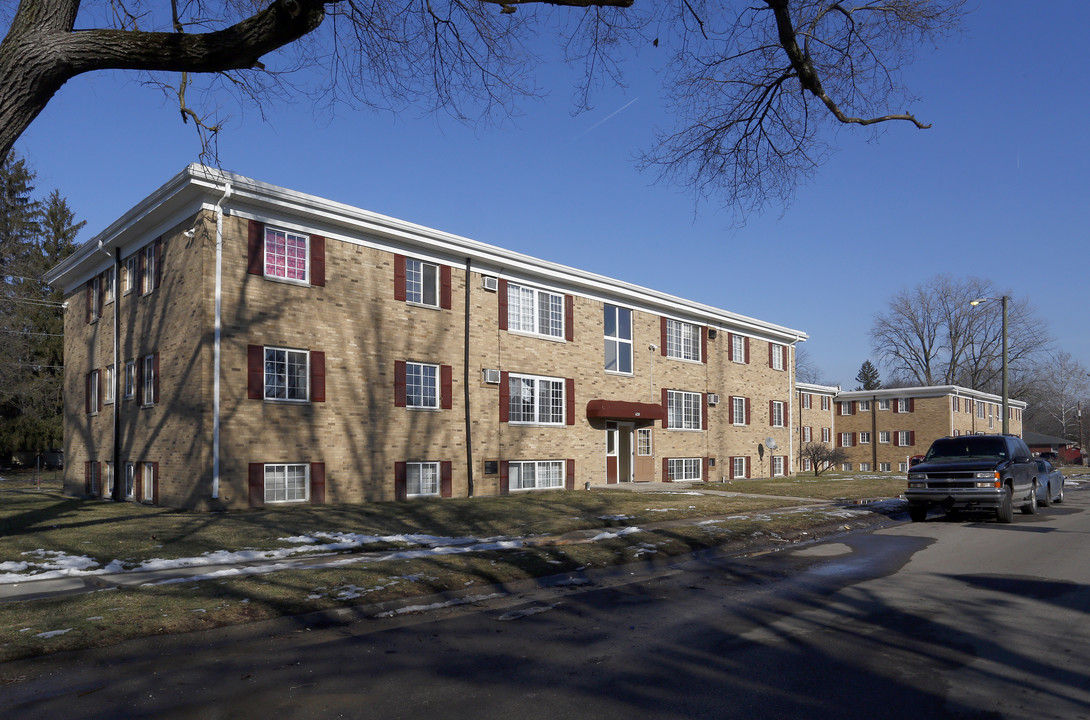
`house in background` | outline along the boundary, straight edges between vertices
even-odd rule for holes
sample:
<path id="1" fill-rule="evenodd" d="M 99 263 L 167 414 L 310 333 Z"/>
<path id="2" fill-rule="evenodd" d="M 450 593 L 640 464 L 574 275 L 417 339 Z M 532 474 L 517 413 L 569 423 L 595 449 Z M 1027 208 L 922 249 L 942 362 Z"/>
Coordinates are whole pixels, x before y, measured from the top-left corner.
<path id="1" fill-rule="evenodd" d="M 76 495 L 109 496 L 113 488 L 132 501 L 181 508 L 243 508 L 275 503 L 355 503 L 423 496 L 455 497 L 574 487 L 589 483 L 723 479 L 792 474 L 797 453 L 794 364 L 799 331 L 233 174 L 193 165 L 178 174 L 48 273 L 48 281 L 65 289 L 65 490 Z"/>
<path id="2" fill-rule="evenodd" d="M 1078 445 L 1061 437 L 1057 437 L 1030 431 L 1026 431 L 1023 435 L 1023 439 L 1035 455 L 1042 455 L 1056 463 L 1084 465 L 1084 453 Z"/>

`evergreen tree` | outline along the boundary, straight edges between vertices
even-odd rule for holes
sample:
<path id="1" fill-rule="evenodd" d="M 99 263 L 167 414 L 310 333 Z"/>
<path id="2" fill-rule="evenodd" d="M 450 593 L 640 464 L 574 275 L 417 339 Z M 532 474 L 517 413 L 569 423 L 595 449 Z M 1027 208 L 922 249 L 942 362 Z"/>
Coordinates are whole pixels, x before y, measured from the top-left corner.
<path id="1" fill-rule="evenodd" d="M 876 390 L 882 387 L 878 371 L 870 361 L 866 360 L 862 365 L 855 379 L 861 385 L 855 390 Z"/>

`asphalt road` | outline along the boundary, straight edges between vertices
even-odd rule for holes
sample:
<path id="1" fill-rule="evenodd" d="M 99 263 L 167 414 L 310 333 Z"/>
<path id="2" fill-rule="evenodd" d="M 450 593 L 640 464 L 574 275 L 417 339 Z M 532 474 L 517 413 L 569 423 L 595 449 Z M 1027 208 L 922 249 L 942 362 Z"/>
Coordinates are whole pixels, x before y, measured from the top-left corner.
<path id="1" fill-rule="evenodd" d="M 1004 525 L 977 519 L 932 519 L 741 558 L 699 558 L 652 572 L 591 576 L 592 582 L 505 596 L 466 606 L 316 628 L 283 622 L 131 643 L 107 649 L 49 657 L 0 667 L 17 681 L 0 686 L 0 713 L 5 718 L 354 718 L 554 720 L 558 718 L 1059 718 L 1090 718 L 1090 559 L 1090 492 L 1073 491 L 1064 503 Z"/>

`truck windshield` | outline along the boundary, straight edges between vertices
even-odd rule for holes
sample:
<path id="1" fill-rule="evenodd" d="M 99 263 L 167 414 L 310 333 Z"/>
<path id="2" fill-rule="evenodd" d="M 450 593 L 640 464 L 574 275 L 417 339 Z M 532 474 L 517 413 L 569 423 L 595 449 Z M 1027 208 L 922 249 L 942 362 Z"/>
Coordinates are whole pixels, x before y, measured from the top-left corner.
<path id="1" fill-rule="evenodd" d="M 992 438 L 977 436 L 968 436 L 961 438 L 951 438 L 936 440 L 930 448 L 925 458 L 925 462 L 936 460 L 952 460 L 982 458 L 988 458 L 1007 459 L 1006 446 L 1002 438 Z"/>

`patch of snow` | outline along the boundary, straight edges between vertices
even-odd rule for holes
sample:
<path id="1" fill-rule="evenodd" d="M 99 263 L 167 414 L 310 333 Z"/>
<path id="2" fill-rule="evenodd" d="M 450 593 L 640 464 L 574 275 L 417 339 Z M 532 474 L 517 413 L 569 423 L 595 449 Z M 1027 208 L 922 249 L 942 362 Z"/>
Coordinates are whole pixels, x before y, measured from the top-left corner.
<path id="1" fill-rule="evenodd" d="M 377 616 L 387 618 L 412 613 L 425 612 L 443 608 L 471 604 L 497 598 L 505 597 L 506 593 L 492 593 L 492 594 L 468 596 L 444 602 L 439 602 L 426 605 L 417 605 L 407 606 L 394 610 L 383 612 Z"/>
<path id="2" fill-rule="evenodd" d="M 59 630 L 49 631 L 36 634 L 35 637 L 40 638 L 46 639 L 62 635 L 69 632 L 74 628 L 65 628 L 67 629 Z"/>
<path id="3" fill-rule="evenodd" d="M 591 541 L 595 541 L 607 539 L 612 539 L 643 531 L 637 527 L 627 527 L 615 532 L 607 531 L 600 533 L 592 538 Z"/>

